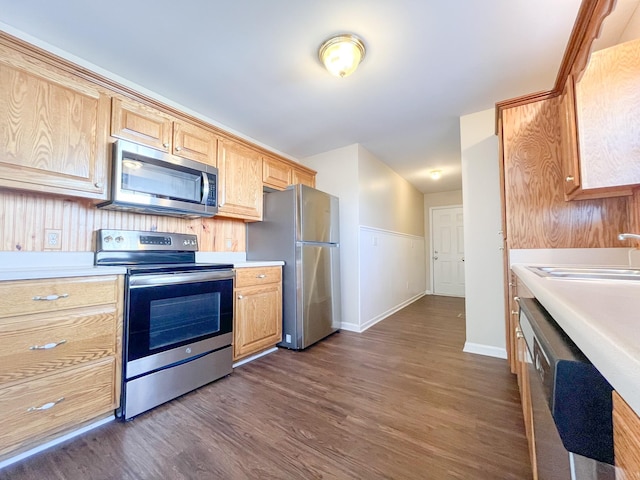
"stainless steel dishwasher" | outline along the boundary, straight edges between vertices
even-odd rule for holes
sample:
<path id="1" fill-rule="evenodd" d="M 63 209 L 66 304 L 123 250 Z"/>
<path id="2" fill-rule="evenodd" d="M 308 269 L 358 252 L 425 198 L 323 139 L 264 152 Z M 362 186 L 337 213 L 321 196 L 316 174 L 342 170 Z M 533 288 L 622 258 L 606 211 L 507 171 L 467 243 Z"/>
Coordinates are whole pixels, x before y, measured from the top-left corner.
<path id="1" fill-rule="evenodd" d="M 519 323 L 527 345 L 530 360 L 528 365 L 535 439 L 535 456 L 539 480 L 615 480 L 612 415 L 612 387 L 559 326 L 536 299 L 519 299 L 520 308 Z"/>

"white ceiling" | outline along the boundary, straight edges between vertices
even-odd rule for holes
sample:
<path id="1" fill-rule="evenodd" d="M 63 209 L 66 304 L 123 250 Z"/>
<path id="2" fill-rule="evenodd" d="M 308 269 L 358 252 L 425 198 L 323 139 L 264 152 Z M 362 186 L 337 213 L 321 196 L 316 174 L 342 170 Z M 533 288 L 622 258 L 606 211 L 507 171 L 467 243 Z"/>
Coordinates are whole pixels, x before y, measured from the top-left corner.
<path id="1" fill-rule="evenodd" d="M 581 0 L 269 0 L 111 0 L 104 2 L 81 0 L 0 0 L 0 27 L 11 32 L 23 32 L 140 85 L 248 137 L 296 159 L 359 143 L 425 193 L 461 189 L 459 116 L 493 107 L 497 101 L 552 88 Z M 317 59 L 317 49 L 330 35 L 344 32 L 355 33 L 365 41 L 368 54 L 354 75 L 343 80 L 329 75 Z M 431 169 L 442 169 L 444 178 L 436 182 L 427 177 Z"/>

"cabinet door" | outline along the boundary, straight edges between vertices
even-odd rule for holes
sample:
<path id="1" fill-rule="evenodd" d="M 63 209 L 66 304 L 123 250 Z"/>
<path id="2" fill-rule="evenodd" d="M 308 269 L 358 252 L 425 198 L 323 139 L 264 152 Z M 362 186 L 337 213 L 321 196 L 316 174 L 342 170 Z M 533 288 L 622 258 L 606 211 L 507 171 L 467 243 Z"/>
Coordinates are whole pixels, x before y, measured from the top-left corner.
<path id="1" fill-rule="evenodd" d="M 615 390 L 613 393 L 613 419 L 616 472 L 616 479 L 621 480 L 631 480 L 640 478 L 640 418 L 622 398 Z"/>
<path id="2" fill-rule="evenodd" d="M 97 199 L 106 199 L 108 149 L 107 145 L 109 108 L 109 99 L 105 92 L 93 85 L 0 45 L 0 143 L 0 186 Z"/>
<path id="3" fill-rule="evenodd" d="M 74 368 L 61 369 L 58 373 L 40 377 L 30 381 L 14 383 L 0 389 L 0 421 L 4 427 L 0 431 L 0 456 L 20 447 L 40 442 L 47 436 L 77 426 L 82 423 L 113 411 L 119 402 L 114 389 L 113 380 L 116 374 L 116 363 L 112 356 Z"/>
<path id="4" fill-rule="evenodd" d="M 131 100 L 117 98 L 113 98 L 112 103 L 111 126 L 111 136 L 133 141 L 166 152 L 171 152 L 172 118 L 164 113 Z"/>
<path id="5" fill-rule="evenodd" d="M 305 171 L 296 169 L 294 168 L 292 172 L 292 184 L 303 184 L 315 188 L 315 176 Z"/>
<path id="6" fill-rule="evenodd" d="M 292 173 L 292 169 L 288 164 L 269 157 L 263 157 L 263 181 L 264 185 L 275 189 L 282 190 L 291 184 Z"/>
<path id="7" fill-rule="evenodd" d="M 575 86 L 577 123 L 580 155 L 582 189 L 609 188 L 640 184 L 640 38 L 592 53 L 589 63 L 580 80 Z"/>
<path id="8" fill-rule="evenodd" d="M 282 333 L 282 294 L 280 282 L 256 287 L 248 287 L 236 290 L 234 337 L 234 360 L 258 352 L 274 345 L 281 341 Z"/>
<path id="9" fill-rule="evenodd" d="M 262 174 L 262 162 L 260 156 L 254 151 L 226 139 L 219 141 L 218 152 L 219 186 L 219 196 L 220 202 L 218 216 L 244 219 L 250 221 L 257 221 L 262 220 L 263 197 Z"/>
<path id="10" fill-rule="evenodd" d="M 562 158 L 562 163 L 564 179 L 564 191 L 565 195 L 572 194 L 580 185 L 580 166 L 578 154 L 578 150 L 576 130 L 575 104 L 574 83 L 573 76 L 569 76 L 564 94 L 561 103 L 561 124 L 562 146 L 563 155 Z"/>
<path id="11" fill-rule="evenodd" d="M 174 121 L 173 144 L 173 153 L 181 157 L 215 166 L 217 162 L 217 136 L 210 131 L 196 125 L 180 121 Z"/>
<path id="12" fill-rule="evenodd" d="M 527 346 L 519 325 L 516 330 L 516 345 L 518 366 L 517 370 L 525 429 L 529 450 L 532 468 L 534 471 L 534 478 L 537 478 L 536 463 L 535 440 L 535 434 L 533 426 L 533 410 L 531 400 L 529 373 L 528 363 L 530 363 Z"/>

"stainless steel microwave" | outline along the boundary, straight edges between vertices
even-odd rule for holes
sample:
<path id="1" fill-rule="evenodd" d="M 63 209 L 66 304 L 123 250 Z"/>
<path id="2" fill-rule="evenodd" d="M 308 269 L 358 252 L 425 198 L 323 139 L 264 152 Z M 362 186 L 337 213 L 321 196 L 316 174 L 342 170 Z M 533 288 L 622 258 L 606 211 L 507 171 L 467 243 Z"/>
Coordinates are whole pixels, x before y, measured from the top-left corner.
<path id="1" fill-rule="evenodd" d="M 191 217 L 212 217 L 218 212 L 217 189 L 218 171 L 215 167 L 199 162 L 171 155 L 164 152 L 123 140 L 118 140 L 113 145 L 111 187 L 109 200 L 98 205 L 99 208 L 130 211 L 150 214 Z"/>

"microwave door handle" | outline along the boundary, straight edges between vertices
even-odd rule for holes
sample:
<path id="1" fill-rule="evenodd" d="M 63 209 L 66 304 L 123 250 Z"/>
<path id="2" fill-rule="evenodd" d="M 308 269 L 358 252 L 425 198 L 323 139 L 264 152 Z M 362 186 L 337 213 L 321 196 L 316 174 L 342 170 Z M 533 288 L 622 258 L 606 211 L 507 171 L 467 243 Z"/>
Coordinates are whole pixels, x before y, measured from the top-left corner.
<path id="1" fill-rule="evenodd" d="M 202 193 L 201 204 L 206 205 L 210 190 L 210 183 L 207 174 L 204 172 L 201 173 L 202 177 L 202 186 L 203 184 Z"/>

